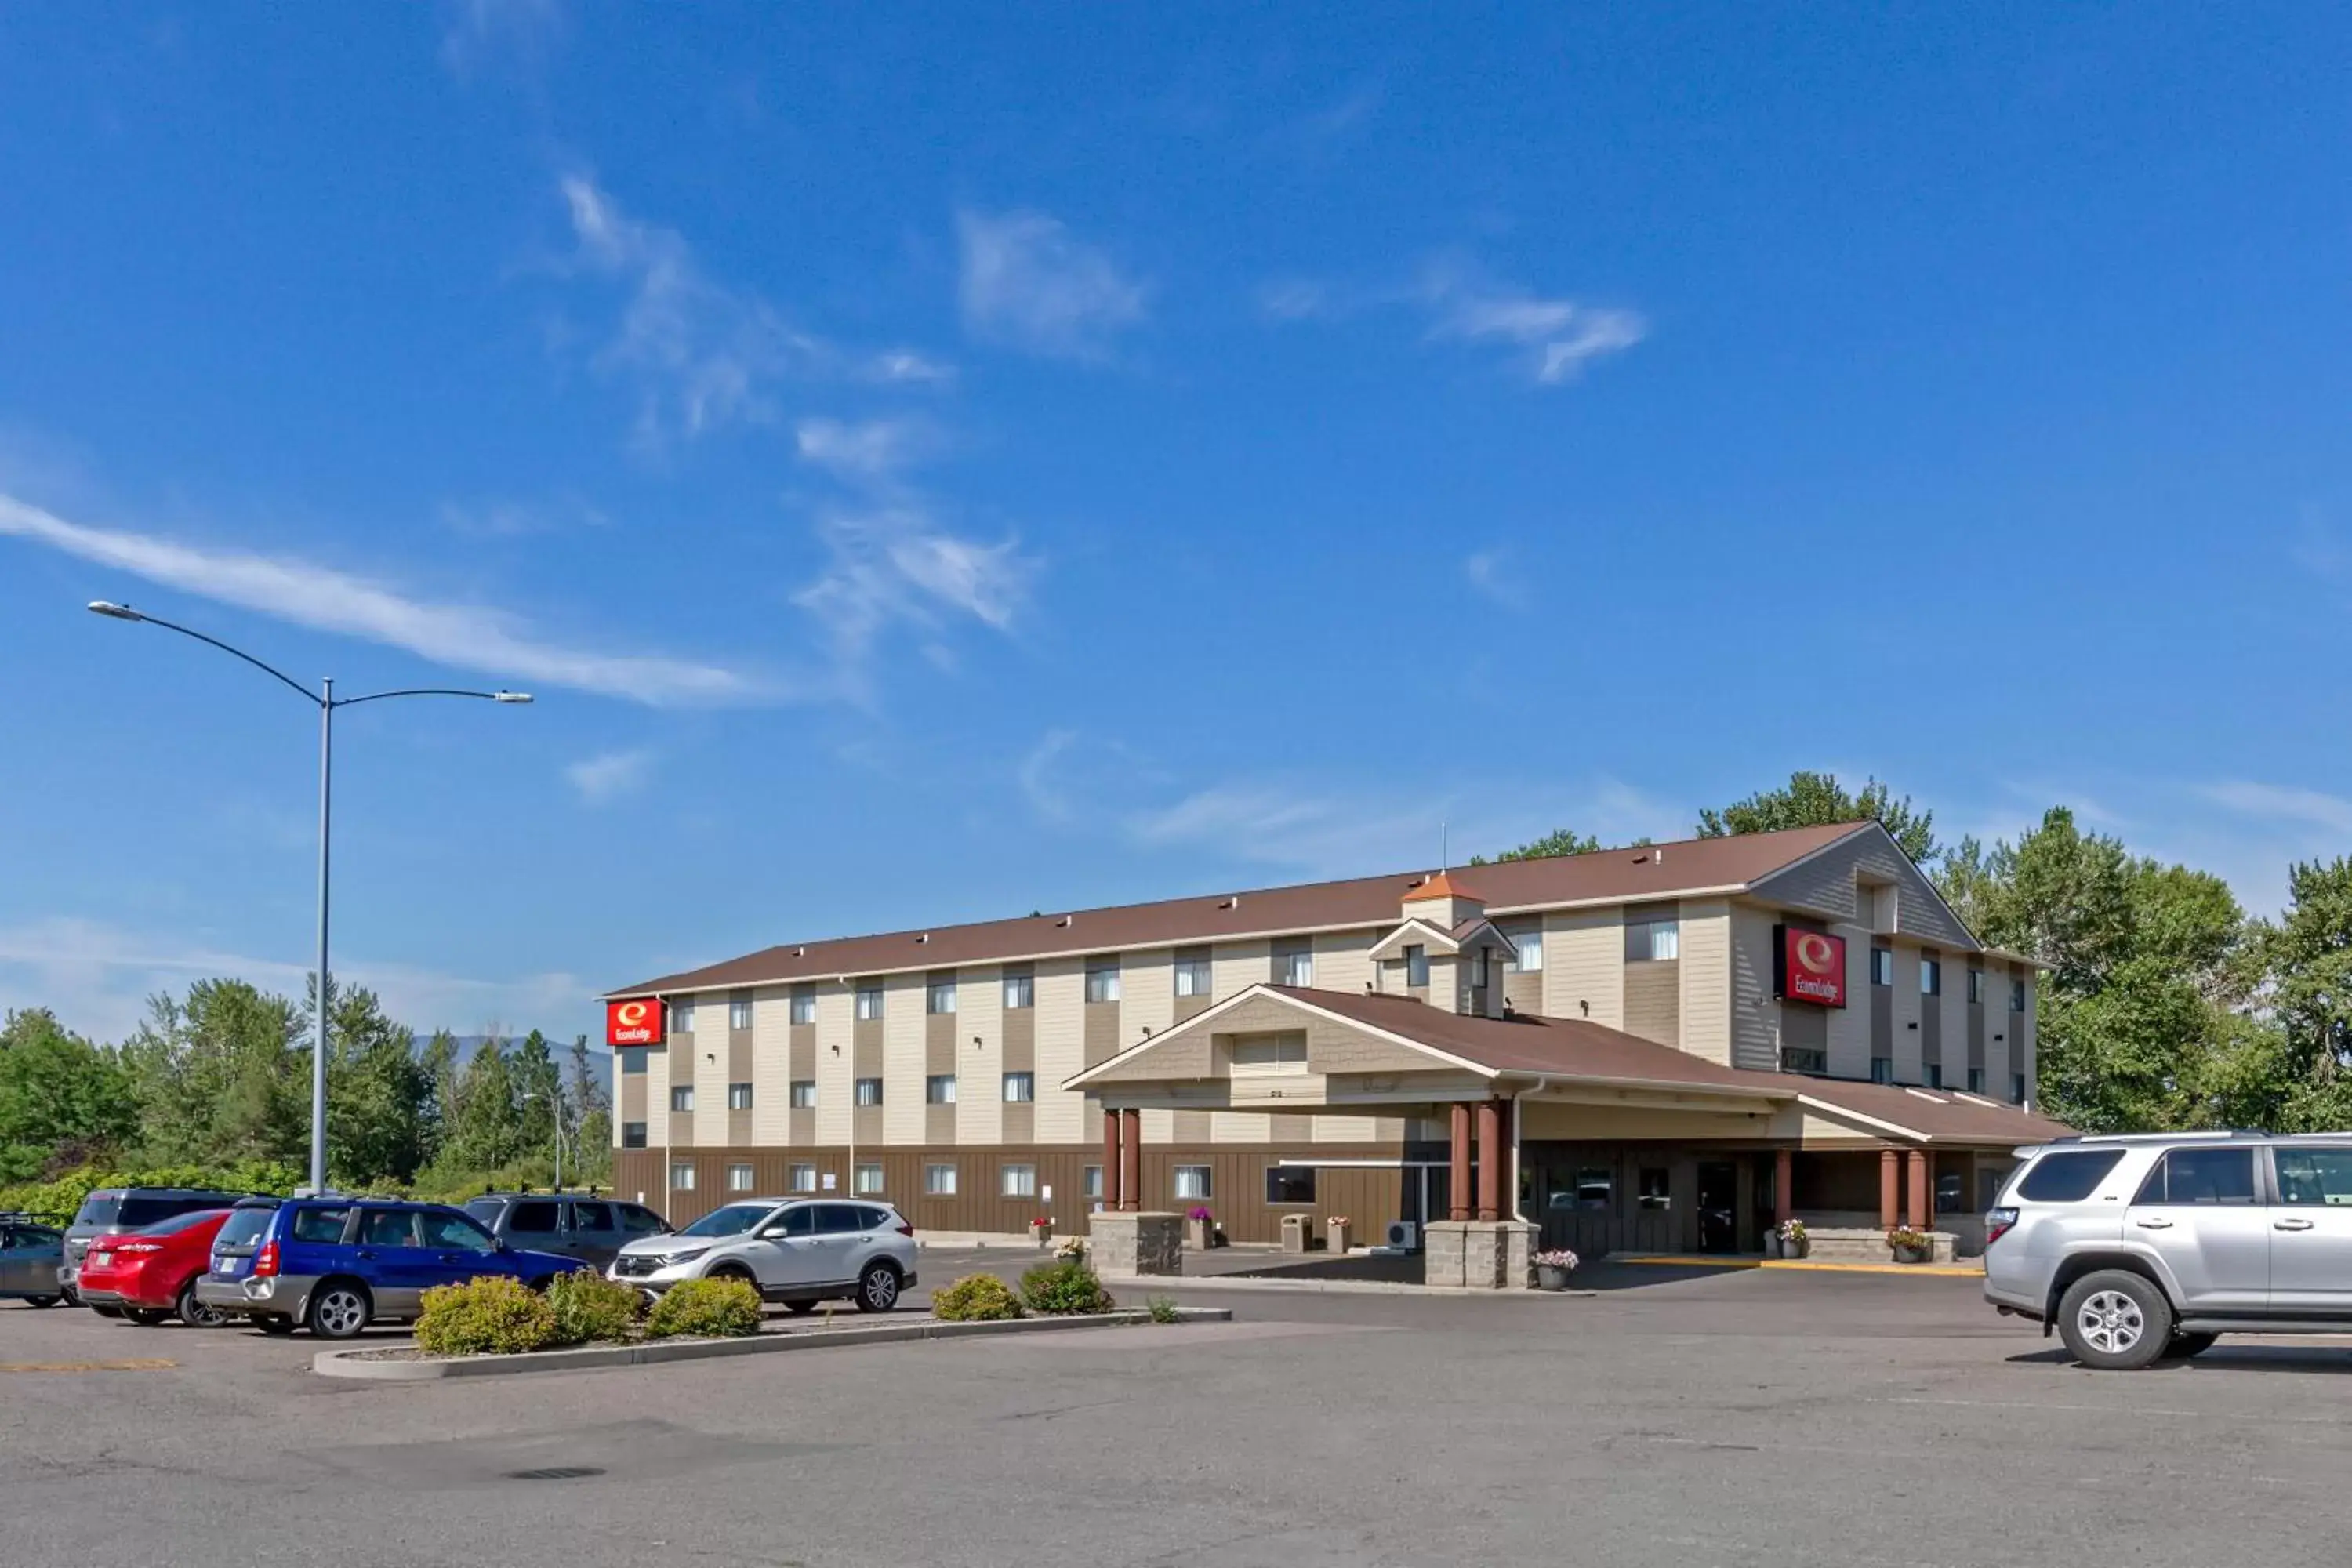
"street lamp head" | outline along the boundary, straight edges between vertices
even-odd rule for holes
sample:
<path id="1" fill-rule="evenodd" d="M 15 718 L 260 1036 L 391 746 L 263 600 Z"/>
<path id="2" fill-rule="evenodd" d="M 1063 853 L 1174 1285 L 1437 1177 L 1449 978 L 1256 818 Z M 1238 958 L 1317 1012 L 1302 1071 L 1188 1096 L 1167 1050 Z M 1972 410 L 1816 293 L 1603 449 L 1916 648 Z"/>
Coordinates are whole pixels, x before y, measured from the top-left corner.
<path id="1" fill-rule="evenodd" d="M 96 600 L 89 603 L 88 609 L 94 613 L 112 618 L 134 622 L 141 621 L 146 618 L 139 612 L 128 605 L 102 600 Z"/>
<path id="2" fill-rule="evenodd" d="M 500 690 L 492 694 L 494 700 L 500 703 L 526 705 L 532 703 L 534 700 L 530 693 Z"/>

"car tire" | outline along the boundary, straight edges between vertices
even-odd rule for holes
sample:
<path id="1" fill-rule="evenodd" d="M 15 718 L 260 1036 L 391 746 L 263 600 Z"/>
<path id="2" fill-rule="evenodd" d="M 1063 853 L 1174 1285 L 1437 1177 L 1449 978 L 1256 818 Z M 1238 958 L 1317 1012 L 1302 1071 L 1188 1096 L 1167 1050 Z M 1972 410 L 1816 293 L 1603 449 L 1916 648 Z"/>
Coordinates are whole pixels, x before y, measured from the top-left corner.
<path id="1" fill-rule="evenodd" d="M 2171 1342 L 2175 1314 L 2164 1290 L 2144 1276 L 2125 1270 L 2100 1270 L 2077 1280 L 2062 1297 L 2058 1325 L 2063 1341 L 2078 1363 L 2094 1370 L 2139 1370 L 2163 1359 Z"/>
<path id="2" fill-rule="evenodd" d="M 121 1315 L 132 1323 L 142 1326 L 158 1326 L 173 1316 L 169 1309 L 127 1308 L 122 1310 Z"/>
<path id="3" fill-rule="evenodd" d="M 887 1312 L 896 1308 L 900 1291 L 901 1276 L 896 1265 L 887 1260 L 875 1260 L 860 1275 L 855 1299 L 858 1310 L 865 1312 Z"/>
<path id="4" fill-rule="evenodd" d="M 192 1278 L 184 1287 L 175 1303 L 173 1313 L 181 1323 L 191 1328 L 213 1328 L 222 1326 L 226 1321 L 224 1315 L 215 1309 L 199 1300 L 196 1296 L 196 1281 Z"/>
<path id="5" fill-rule="evenodd" d="M 2189 1359 L 2201 1354 L 2215 1344 L 2220 1336 L 2208 1332 L 2174 1333 L 2166 1350 L 2164 1359 Z"/>
<path id="6" fill-rule="evenodd" d="M 796 1315 L 805 1315 L 814 1311 L 820 1303 L 817 1299 L 793 1299 L 783 1303 L 789 1311 Z"/>
<path id="7" fill-rule="evenodd" d="M 61 1288 L 58 1299 L 70 1307 L 79 1307 L 83 1304 L 78 1292 L 74 1288 L 68 1286 Z"/>
<path id="8" fill-rule="evenodd" d="M 123 1316 L 122 1308 L 110 1304 L 92 1304 L 88 1309 L 101 1318 L 119 1319 Z"/>
<path id="9" fill-rule="evenodd" d="M 315 1289 L 308 1308 L 308 1326 L 315 1337 L 332 1340 L 344 1340 L 357 1337 L 374 1317 L 372 1299 L 364 1287 L 350 1280 L 331 1280 Z"/>
<path id="10" fill-rule="evenodd" d="M 48 1308 L 58 1304 L 63 1298 L 54 1295 L 34 1295 L 25 1298 L 27 1306 L 36 1310 Z"/>
<path id="11" fill-rule="evenodd" d="M 297 1325 L 290 1319 L 280 1316 L 257 1316 L 250 1320 L 253 1327 L 265 1335 L 278 1337 L 289 1335 L 295 1331 Z"/>

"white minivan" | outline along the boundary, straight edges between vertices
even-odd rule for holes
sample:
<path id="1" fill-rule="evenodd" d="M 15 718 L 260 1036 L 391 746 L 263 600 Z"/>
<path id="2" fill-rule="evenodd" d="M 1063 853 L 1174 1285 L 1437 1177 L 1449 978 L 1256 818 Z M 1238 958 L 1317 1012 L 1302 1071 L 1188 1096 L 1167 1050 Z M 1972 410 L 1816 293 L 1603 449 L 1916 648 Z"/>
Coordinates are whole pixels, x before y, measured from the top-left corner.
<path id="1" fill-rule="evenodd" d="M 902 1290 L 918 1283 L 914 1226 L 887 1203 L 870 1198 L 754 1198 L 730 1202 L 669 1235 L 643 1237 L 625 1245 L 606 1271 L 607 1278 L 655 1296 L 685 1280 L 717 1278 L 740 1279 L 758 1289 L 763 1299 L 805 1312 L 825 1300 L 850 1298 L 862 1311 L 887 1311 L 896 1305 Z"/>

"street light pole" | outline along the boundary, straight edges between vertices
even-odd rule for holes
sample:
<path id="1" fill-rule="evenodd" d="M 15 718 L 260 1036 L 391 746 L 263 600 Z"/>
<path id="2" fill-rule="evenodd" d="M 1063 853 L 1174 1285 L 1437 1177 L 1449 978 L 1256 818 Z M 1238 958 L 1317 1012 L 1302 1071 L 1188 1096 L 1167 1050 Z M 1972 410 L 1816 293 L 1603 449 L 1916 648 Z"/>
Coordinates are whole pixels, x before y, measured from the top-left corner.
<path id="1" fill-rule="evenodd" d="M 457 689 L 401 689 L 338 699 L 331 678 L 324 679 L 317 694 L 271 665 L 207 635 L 117 603 L 100 600 L 89 603 L 89 611 L 114 619 L 156 626 L 205 643 L 261 669 L 318 707 L 320 720 L 319 856 L 315 1010 L 309 1184 L 311 1192 L 325 1191 L 327 1158 L 326 1119 L 327 1058 L 329 1042 L 331 788 L 333 715 L 339 708 L 393 698 L 422 696 L 462 697 L 517 706 L 533 702 L 531 694 L 507 690 L 485 691 Z"/>

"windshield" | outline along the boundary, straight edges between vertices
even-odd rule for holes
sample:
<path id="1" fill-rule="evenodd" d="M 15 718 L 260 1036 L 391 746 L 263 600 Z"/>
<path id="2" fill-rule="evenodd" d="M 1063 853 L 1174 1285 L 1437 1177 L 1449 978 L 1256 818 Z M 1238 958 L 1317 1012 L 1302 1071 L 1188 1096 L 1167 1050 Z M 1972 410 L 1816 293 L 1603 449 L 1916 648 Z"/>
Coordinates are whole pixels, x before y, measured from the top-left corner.
<path id="1" fill-rule="evenodd" d="M 120 1194 L 91 1194 L 85 1199 L 75 1217 L 74 1224 L 78 1226 L 106 1226 L 113 1223 L 120 1210 L 121 1200 Z"/>
<path id="2" fill-rule="evenodd" d="M 503 1199 L 483 1198 L 471 1201 L 463 1205 L 465 1212 L 486 1226 L 494 1226 L 504 1206 Z"/>
<path id="3" fill-rule="evenodd" d="M 245 1245 L 253 1242 L 265 1233 L 277 1211 L 272 1207 L 239 1207 L 233 1211 L 215 1238 L 215 1247 L 218 1248 Z"/>
<path id="4" fill-rule="evenodd" d="M 191 1211 L 145 1226 L 138 1234 L 144 1236 L 165 1236 L 174 1234 L 217 1218 L 226 1211 L 217 1208 Z"/>
<path id="5" fill-rule="evenodd" d="M 681 1237 L 720 1237 L 743 1234 L 754 1228 L 770 1211 L 770 1205 L 738 1205 L 724 1206 L 703 1216 L 677 1232 Z"/>

